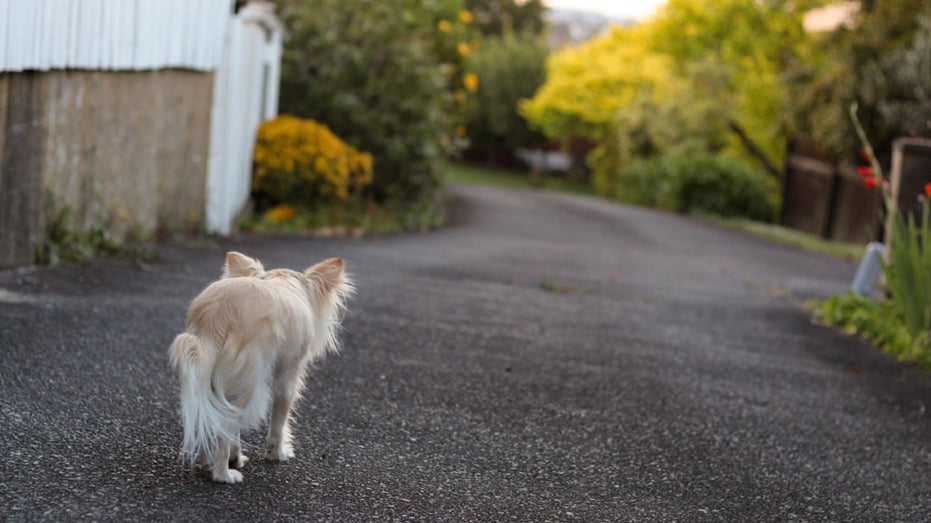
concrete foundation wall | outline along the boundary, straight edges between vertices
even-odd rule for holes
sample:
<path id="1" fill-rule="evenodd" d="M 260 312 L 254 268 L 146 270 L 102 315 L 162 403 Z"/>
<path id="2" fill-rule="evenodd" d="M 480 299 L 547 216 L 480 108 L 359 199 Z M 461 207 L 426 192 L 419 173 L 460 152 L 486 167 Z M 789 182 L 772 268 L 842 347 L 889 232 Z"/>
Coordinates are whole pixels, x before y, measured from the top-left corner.
<path id="1" fill-rule="evenodd" d="M 68 208 L 73 216 L 72 226 L 80 231 L 104 227 L 119 236 L 133 235 L 145 238 L 160 230 L 190 230 L 203 226 L 210 129 L 210 115 L 213 74 L 183 70 L 162 70 L 143 72 L 58 71 L 0 74 L 0 209 L 0 267 L 31 262 L 36 243 L 43 236 L 44 224 Z"/>

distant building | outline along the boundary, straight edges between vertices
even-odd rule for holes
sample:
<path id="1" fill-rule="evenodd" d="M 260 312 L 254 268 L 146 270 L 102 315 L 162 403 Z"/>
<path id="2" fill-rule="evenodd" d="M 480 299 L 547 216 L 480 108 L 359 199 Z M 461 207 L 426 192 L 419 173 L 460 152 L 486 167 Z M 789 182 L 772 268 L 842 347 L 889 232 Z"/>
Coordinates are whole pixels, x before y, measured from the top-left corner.
<path id="1" fill-rule="evenodd" d="M 546 11 L 548 27 L 547 38 L 550 49 L 557 49 L 570 45 L 576 45 L 592 39 L 605 33 L 609 27 L 618 25 L 628 27 L 636 24 L 636 20 L 610 18 L 601 14 L 592 12 L 560 9 L 554 9 Z"/>
<path id="2" fill-rule="evenodd" d="M 805 31 L 810 33 L 829 32 L 841 27 L 851 28 L 855 21 L 854 19 L 860 7 L 860 2 L 854 1 L 840 2 L 812 10 L 806 13 L 803 19 L 803 26 Z"/>

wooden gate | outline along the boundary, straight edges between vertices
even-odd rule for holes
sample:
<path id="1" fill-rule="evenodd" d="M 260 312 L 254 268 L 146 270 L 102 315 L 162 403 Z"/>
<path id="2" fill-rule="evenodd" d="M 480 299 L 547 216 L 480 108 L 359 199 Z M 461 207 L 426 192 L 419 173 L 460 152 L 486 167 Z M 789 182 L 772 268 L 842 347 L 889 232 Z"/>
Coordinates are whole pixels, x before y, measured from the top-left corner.
<path id="1" fill-rule="evenodd" d="M 208 232 L 226 235 L 232 231 L 249 198 L 250 190 L 253 152 L 257 127 L 261 121 L 277 116 L 278 85 L 282 47 L 283 28 L 269 2 L 250 2 L 235 15 L 229 25 L 223 59 L 215 74 L 213 104 L 211 120 L 211 143 L 207 182 L 206 225 Z"/>

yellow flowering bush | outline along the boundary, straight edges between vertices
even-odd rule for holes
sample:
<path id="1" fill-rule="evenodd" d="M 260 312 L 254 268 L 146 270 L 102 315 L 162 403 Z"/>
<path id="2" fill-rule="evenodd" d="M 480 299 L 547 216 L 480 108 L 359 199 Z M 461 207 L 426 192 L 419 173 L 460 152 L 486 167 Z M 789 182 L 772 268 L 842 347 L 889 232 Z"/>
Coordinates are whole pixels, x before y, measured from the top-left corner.
<path id="1" fill-rule="evenodd" d="M 288 203 L 307 205 L 323 201 L 343 201 L 360 189 L 371 184 L 373 180 L 373 155 L 359 151 L 341 140 L 325 126 L 312 120 L 283 115 L 263 123 L 259 126 L 254 155 L 253 191 L 276 203 Z"/>

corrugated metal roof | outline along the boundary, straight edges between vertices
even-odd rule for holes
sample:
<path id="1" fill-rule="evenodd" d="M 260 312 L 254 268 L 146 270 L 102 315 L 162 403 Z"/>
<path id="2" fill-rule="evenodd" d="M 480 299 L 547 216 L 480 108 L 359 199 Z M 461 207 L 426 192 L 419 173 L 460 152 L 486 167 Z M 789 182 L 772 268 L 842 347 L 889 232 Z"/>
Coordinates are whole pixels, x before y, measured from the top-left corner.
<path id="1" fill-rule="evenodd" d="M 28 70 L 73 69 L 109 70 L 139 70 L 169 68 L 212 70 L 218 66 L 221 57 L 225 31 L 232 12 L 232 0 L 0 0 L 0 73 Z"/>

